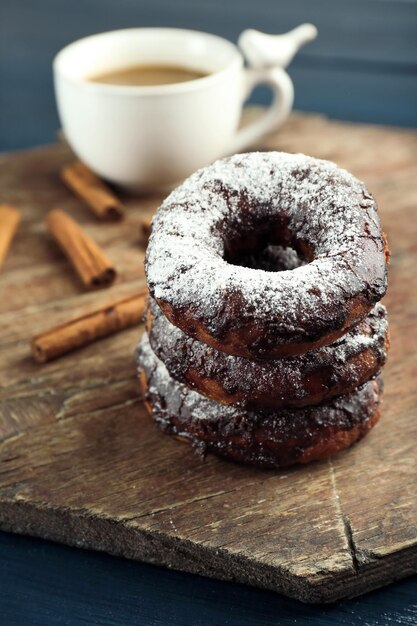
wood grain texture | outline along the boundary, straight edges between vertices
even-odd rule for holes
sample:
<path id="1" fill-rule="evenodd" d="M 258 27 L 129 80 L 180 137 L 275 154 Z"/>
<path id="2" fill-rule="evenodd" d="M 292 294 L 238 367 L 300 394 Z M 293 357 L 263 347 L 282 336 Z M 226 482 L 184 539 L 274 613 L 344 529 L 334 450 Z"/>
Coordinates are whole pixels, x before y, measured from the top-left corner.
<path id="1" fill-rule="evenodd" d="M 119 296 L 143 285 L 143 254 L 137 241 L 141 219 L 159 204 L 161 197 L 126 198 L 127 220 L 119 224 L 99 224 L 59 182 L 58 169 L 72 157 L 60 146 L 0 158 L 0 188 L 4 200 L 22 207 L 23 223 L 0 278 L 0 438 L 0 528 L 177 568 L 272 589 L 306 601 L 327 601 L 362 593 L 417 570 L 417 423 L 415 417 L 417 404 L 414 320 L 417 309 L 416 245 L 417 227 L 414 215 L 417 198 L 417 133 L 326 121 L 316 116 L 294 115 L 278 134 L 264 142 L 264 148 L 299 151 L 334 160 L 364 180 L 377 198 L 393 254 L 387 303 L 390 315 L 392 347 L 385 377 L 386 389 L 382 421 L 360 445 L 328 461 L 284 472 L 264 471 L 242 467 L 210 456 L 203 464 L 188 447 L 161 435 L 146 416 L 137 388 L 132 354 L 139 332 L 133 328 L 40 367 L 29 356 L 29 337 L 109 297 L 100 293 L 82 294 L 65 260 L 46 238 L 41 217 L 54 205 L 67 209 L 106 250 L 122 271 L 111 292 Z"/>
<path id="2" fill-rule="evenodd" d="M 113 557 L 101 552 L 74 549 L 63 545 L 29 537 L 0 532 L 0 609 L 3 623 L 8 626 L 158 626 L 414 626 L 417 622 L 417 577 L 412 577 L 357 598 L 341 601 L 331 605 L 307 605 L 273 592 L 188 574 L 135 561 Z"/>

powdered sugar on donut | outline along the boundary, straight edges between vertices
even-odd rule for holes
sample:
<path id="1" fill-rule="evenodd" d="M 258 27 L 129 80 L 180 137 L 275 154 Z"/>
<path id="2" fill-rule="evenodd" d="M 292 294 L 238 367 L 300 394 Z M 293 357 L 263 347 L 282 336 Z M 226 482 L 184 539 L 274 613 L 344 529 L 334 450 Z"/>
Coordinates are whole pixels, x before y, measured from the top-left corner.
<path id="1" fill-rule="evenodd" d="M 270 327 L 277 340 L 290 334 L 293 341 L 302 341 L 306 336 L 319 334 L 338 317 L 346 316 L 346 305 L 352 297 L 366 294 L 372 305 L 381 298 L 386 288 L 386 273 L 380 225 L 375 203 L 361 182 L 332 163 L 305 156 L 271 152 L 238 155 L 219 161 L 191 176 L 166 199 L 155 217 L 147 253 L 146 271 L 149 287 L 153 296 L 176 309 L 192 310 L 196 319 L 205 321 L 207 331 L 220 336 L 229 321 L 224 308 L 230 294 L 239 298 L 239 323 L 244 324 L 249 318 Z M 233 265 L 225 259 L 226 243 L 222 224 L 238 230 L 246 227 L 239 204 L 243 196 L 250 204 L 254 219 L 271 221 L 284 211 L 295 242 L 307 242 L 314 250 L 314 260 L 304 266 L 278 273 Z"/>
<path id="2" fill-rule="evenodd" d="M 361 415 L 361 405 L 364 399 L 378 399 L 374 397 L 375 392 L 374 381 L 369 381 L 351 393 L 331 400 L 318 406 L 311 406 L 299 408 L 263 409 L 249 409 L 240 404 L 226 406 L 213 401 L 200 395 L 172 378 L 162 361 L 158 359 L 152 350 L 147 334 L 145 332 L 138 346 L 136 355 L 139 371 L 145 371 L 148 388 L 147 395 L 151 400 L 155 419 L 173 416 L 190 421 L 190 427 L 194 420 L 223 422 L 223 428 L 233 428 L 234 420 L 244 418 L 248 423 L 248 427 L 255 428 L 258 421 L 269 420 L 272 433 L 279 428 L 281 420 L 288 420 L 297 428 L 297 421 L 311 420 L 326 421 L 329 425 L 340 420 L 340 411 L 346 411 L 347 418 L 359 419 Z M 365 403 L 362 408 L 366 412 Z"/>
<path id="3" fill-rule="evenodd" d="M 274 406 L 286 405 L 315 404 L 335 395 L 355 388 L 378 372 L 386 361 L 387 320 L 385 306 L 377 304 L 368 317 L 333 344 L 310 351 L 303 355 L 268 361 L 254 361 L 220 352 L 188 336 L 168 321 L 160 310 L 155 301 L 150 300 L 150 322 L 148 329 L 150 343 L 156 355 L 165 365 L 173 378 L 216 400 L 227 403 L 246 400 L 249 405 Z M 219 396 L 214 395 L 212 381 Z"/>

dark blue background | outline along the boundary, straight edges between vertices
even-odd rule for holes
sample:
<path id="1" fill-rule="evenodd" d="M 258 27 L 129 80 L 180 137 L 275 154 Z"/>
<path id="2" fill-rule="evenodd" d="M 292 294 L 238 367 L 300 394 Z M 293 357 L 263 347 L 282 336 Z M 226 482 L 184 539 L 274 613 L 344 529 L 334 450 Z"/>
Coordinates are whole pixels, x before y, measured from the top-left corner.
<path id="1" fill-rule="evenodd" d="M 54 54 L 72 40 L 99 31 L 136 26 L 179 26 L 214 32 L 235 41 L 243 28 L 252 27 L 271 32 L 282 32 L 304 21 L 311 21 L 319 27 L 319 39 L 304 49 L 289 68 L 296 87 L 296 108 L 322 112 L 337 118 L 417 127 L 417 3 L 410 0 L 205 0 L 39 0 L 0 0 L 0 151 L 53 141 L 59 124 L 55 109 L 50 68 Z M 365 596 L 329 607 L 310 607 L 271 593 L 206 579 L 53 544 L 39 540 L 0 533 L 0 626 L 106 625 L 123 626 L 182 625 L 312 625 L 415 626 L 417 622 L 417 579 L 410 579 Z M 266 101 L 268 95 L 262 91 L 256 95 L 258 101 Z"/>
<path id="2" fill-rule="evenodd" d="M 360 598 L 329 606 L 308 606 L 273 593 L 233 584 L 220 582 L 108 556 L 104 554 L 84 551 L 29 538 L 0 534 L 0 623 L 5 626 L 84 626 L 88 625 L 113 626 L 290 626 L 395 626 L 415 626 L 417 622 L 417 583 L 411 579 L 374 592 Z"/>
<path id="3" fill-rule="evenodd" d="M 417 3 L 411 0 L 111 0 L 0 0 L 0 150 L 18 148 L 53 141 L 59 124 L 56 113 L 52 87 L 51 64 L 54 55 L 65 45 L 75 39 L 96 32 L 134 26 L 165 26 L 184 27 L 213 32 L 235 41 L 242 30 L 249 27 L 271 32 L 283 32 L 305 21 L 311 21 L 319 27 L 319 38 L 303 49 L 291 65 L 290 72 L 296 87 L 296 109 L 322 112 L 343 119 L 411 126 L 417 126 Z M 267 95 L 263 92 L 258 95 L 258 100 L 265 101 Z"/>

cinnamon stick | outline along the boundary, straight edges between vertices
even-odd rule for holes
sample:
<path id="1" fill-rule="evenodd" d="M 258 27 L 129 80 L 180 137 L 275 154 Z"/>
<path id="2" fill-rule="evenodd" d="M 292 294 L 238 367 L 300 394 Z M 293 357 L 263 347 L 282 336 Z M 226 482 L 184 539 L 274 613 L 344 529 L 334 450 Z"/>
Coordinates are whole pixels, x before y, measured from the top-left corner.
<path id="1" fill-rule="evenodd" d="M 80 160 L 62 168 L 61 177 L 66 184 L 95 214 L 99 218 L 105 220 L 118 220 L 124 217 L 125 211 L 124 207 L 120 201 L 106 185 L 86 166 Z"/>
<path id="2" fill-rule="evenodd" d="M 2 204 L 0 207 L 0 268 L 1 268 L 5 259 L 21 219 L 18 209 L 10 205 Z"/>
<path id="3" fill-rule="evenodd" d="M 84 285 L 89 288 L 109 286 L 114 280 L 116 276 L 116 271 L 111 262 L 100 248 L 81 228 L 68 214 L 58 208 L 49 212 L 47 219 L 47 225 L 49 230 L 68 258 L 76 270 Z"/>
<path id="4" fill-rule="evenodd" d="M 97 340 L 127 328 L 141 323 L 146 308 L 147 290 L 145 289 L 138 293 L 115 300 L 98 309 L 71 320 L 37 336 L 31 341 L 31 349 L 34 360 L 44 363 Z"/>

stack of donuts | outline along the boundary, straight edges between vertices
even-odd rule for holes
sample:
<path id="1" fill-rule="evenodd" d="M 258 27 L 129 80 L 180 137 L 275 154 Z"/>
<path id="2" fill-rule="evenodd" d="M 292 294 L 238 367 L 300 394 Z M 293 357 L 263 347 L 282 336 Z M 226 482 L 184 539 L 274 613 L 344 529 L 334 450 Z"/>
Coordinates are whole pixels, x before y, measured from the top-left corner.
<path id="1" fill-rule="evenodd" d="M 282 467 L 327 457 L 361 439 L 379 419 L 382 388 L 381 369 L 385 362 L 389 343 L 386 309 L 379 301 L 386 292 L 388 251 L 374 199 L 361 182 L 332 163 L 301 155 L 272 152 L 243 154 L 221 160 L 191 176 L 165 200 L 154 219 L 146 257 L 146 274 L 150 295 L 145 332 L 137 349 L 138 374 L 150 414 L 165 432 L 193 444 L 203 455 L 206 451 L 260 467 Z"/>

